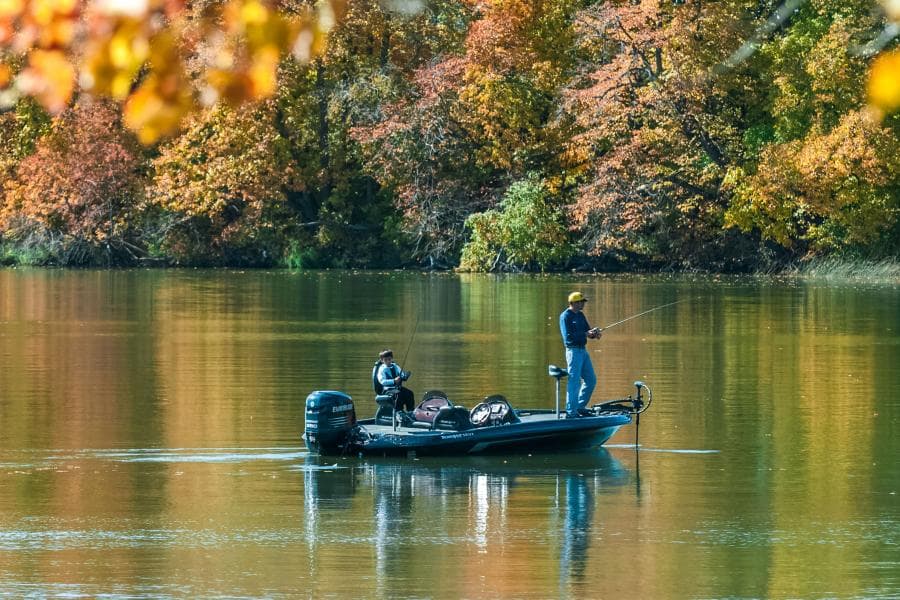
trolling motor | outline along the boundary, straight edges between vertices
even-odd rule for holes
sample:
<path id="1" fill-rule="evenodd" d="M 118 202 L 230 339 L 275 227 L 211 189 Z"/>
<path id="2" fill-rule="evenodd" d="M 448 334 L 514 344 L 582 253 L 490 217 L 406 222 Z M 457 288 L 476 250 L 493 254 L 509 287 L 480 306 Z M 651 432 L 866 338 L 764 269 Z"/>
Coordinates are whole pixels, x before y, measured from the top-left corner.
<path id="1" fill-rule="evenodd" d="M 652 390 L 643 381 L 635 381 L 636 393 L 634 397 L 630 395 L 626 397 L 593 405 L 592 408 L 597 412 L 620 412 L 633 415 L 638 415 L 647 410 L 652 402 Z M 645 403 L 642 390 L 647 390 L 647 399 Z"/>
<path id="2" fill-rule="evenodd" d="M 558 420 L 560 417 L 560 391 L 561 379 L 568 376 L 568 371 L 555 365 L 549 365 L 548 370 L 548 374 L 556 379 L 556 415 Z"/>
<path id="3" fill-rule="evenodd" d="M 640 420 L 640 414 L 648 409 L 652 401 L 652 392 L 651 388 L 641 381 L 635 381 L 636 394 L 633 398 L 631 395 L 625 398 L 606 402 L 592 406 L 592 409 L 598 414 L 605 412 L 619 412 L 627 414 L 635 415 L 635 446 L 637 449 Z M 643 390 L 647 390 L 647 399 L 645 403 L 643 396 Z"/>

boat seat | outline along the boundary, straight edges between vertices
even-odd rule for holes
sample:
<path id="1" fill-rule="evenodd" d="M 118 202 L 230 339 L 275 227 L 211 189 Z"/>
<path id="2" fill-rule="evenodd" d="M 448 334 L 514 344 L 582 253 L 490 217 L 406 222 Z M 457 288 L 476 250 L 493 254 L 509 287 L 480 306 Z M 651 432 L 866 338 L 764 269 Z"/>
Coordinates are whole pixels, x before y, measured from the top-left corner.
<path id="1" fill-rule="evenodd" d="M 433 390 L 425 393 L 422 400 L 413 412 L 413 421 L 427 423 L 430 427 L 433 423 L 435 417 L 442 408 L 453 406 L 452 402 L 448 399 L 446 394 L 438 390 Z"/>
<path id="2" fill-rule="evenodd" d="M 445 430 L 463 430 L 471 427 L 468 410 L 464 407 L 454 405 L 443 391 L 433 390 L 425 393 L 423 399 L 413 413 L 413 427 Z"/>
<path id="3" fill-rule="evenodd" d="M 375 416 L 375 424 L 393 426 L 393 421 L 395 394 L 379 394 L 374 398 L 378 406 Z"/>
<path id="4" fill-rule="evenodd" d="M 558 380 L 568 376 L 568 371 L 562 368 L 555 365 L 548 365 L 548 374 Z"/>
<path id="5" fill-rule="evenodd" d="M 469 417 L 469 412 L 467 408 L 458 405 L 441 408 L 435 416 L 433 423 L 433 429 L 440 430 L 462 431 L 473 427 Z"/>

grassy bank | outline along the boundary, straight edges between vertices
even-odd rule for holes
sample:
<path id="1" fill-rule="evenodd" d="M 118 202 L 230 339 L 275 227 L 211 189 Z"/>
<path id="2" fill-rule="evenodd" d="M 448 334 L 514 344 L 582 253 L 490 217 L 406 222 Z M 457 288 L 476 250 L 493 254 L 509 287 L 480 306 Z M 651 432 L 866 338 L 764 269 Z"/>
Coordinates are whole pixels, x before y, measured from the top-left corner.
<path id="1" fill-rule="evenodd" d="M 785 275 L 794 276 L 813 281 L 842 282 L 891 283 L 900 283 L 900 260 L 894 258 L 875 261 L 840 258 L 822 258 L 811 260 L 794 265 L 785 271 Z"/>

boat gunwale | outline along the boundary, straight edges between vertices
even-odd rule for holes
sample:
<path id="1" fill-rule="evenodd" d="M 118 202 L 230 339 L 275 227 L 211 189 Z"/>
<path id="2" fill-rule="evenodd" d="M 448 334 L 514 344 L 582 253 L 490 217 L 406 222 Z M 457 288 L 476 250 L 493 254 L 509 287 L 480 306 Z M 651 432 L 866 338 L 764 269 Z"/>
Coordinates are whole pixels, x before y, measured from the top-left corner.
<path id="1" fill-rule="evenodd" d="M 357 425 L 366 427 L 369 434 L 374 437 L 390 436 L 441 439 L 462 434 L 471 434 L 480 438 L 500 438 L 509 435 L 525 435 L 537 432 L 543 432 L 550 435 L 560 433 L 581 431 L 609 427 L 619 427 L 630 424 L 632 420 L 628 414 L 619 411 L 575 418 L 560 418 L 530 419 L 513 422 L 463 429 L 430 429 L 400 426 L 394 429 L 389 425 L 376 424 L 374 418 L 358 420 Z M 556 412 L 552 409 L 522 409 L 517 411 L 518 417 L 549 416 Z M 369 430 L 368 427 L 375 427 L 375 430 Z"/>

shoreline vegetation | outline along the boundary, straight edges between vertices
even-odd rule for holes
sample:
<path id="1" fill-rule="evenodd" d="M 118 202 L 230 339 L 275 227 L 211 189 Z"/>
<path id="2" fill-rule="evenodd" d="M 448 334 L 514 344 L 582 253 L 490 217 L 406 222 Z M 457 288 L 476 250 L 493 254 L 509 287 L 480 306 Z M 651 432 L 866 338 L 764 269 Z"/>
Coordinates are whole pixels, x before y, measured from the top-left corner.
<path id="1" fill-rule="evenodd" d="M 551 271 L 524 271 L 493 273 L 506 276 L 543 274 L 548 275 L 633 275 L 637 276 L 654 275 L 696 275 L 717 277 L 722 275 L 771 278 L 786 280 L 799 280 L 814 283 L 838 284 L 859 283 L 881 285 L 900 285 L 900 260 L 895 259 L 869 260 L 828 257 L 811 259 L 778 267 L 735 273 L 712 272 L 694 269 L 690 270 L 654 269 L 602 271 L 585 267 Z M 63 267 L 52 265 L 38 265 L 19 262 L 0 252 L 0 269 L 32 268 L 37 269 L 59 269 L 108 268 L 114 270 L 137 268 L 171 270 L 206 268 L 196 266 L 168 265 L 163 262 L 151 262 L 140 265 L 106 267 L 102 266 Z M 371 267 L 355 267 L 350 270 L 358 272 L 376 272 L 391 271 L 465 273 L 470 271 L 455 269 L 440 269 L 409 266 L 396 268 Z M 252 268 L 256 270 L 326 271 L 333 270 L 327 267 L 306 269 L 299 265 L 284 265 Z M 247 267 L 207 267 L 227 270 L 246 270 Z"/>
<path id="2" fill-rule="evenodd" d="M 847 282 L 888 283 L 900 284 L 900 260 L 894 259 L 888 259 L 877 261 L 851 260 L 844 260 L 836 258 L 824 258 L 811 260 L 788 268 L 783 271 L 784 275 L 801 278 L 805 280 L 831 282 Z"/>
<path id="3" fill-rule="evenodd" d="M 768 10 L 748 11 L 743 3 L 618 3 L 564 0 L 489 2 L 434 0 L 405 15 L 391 10 L 391 2 L 349 2 L 314 57 L 263 53 L 272 76 L 264 79 L 266 95 L 238 102 L 245 77 L 224 82 L 234 94 L 203 107 L 194 100 L 212 84 L 193 63 L 212 52 L 216 37 L 177 49 L 179 62 L 133 56 L 134 79 L 115 80 L 122 91 L 163 81 L 143 67 L 188 66 L 165 75 L 186 109 L 166 136 L 139 136 L 129 126 L 129 105 L 77 88 L 51 113 L 36 99 L 22 95 L 0 110 L 0 264 L 72 267 L 205 267 L 323 269 L 415 269 L 478 272 L 642 272 L 783 273 L 812 278 L 894 277 L 900 254 L 900 110 L 871 103 L 867 89 L 877 57 L 858 45 L 877 38 L 894 17 L 874 9 L 870 0 L 826 0 L 799 4 L 781 26 L 771 29 Z M 10 54 L 0 71 L 33 79 L 36 66 Z M 134 48 L 126 27 L 103 57 Z M 205 3 L 186 4 L 187 22 L 204 18 Z"/>

